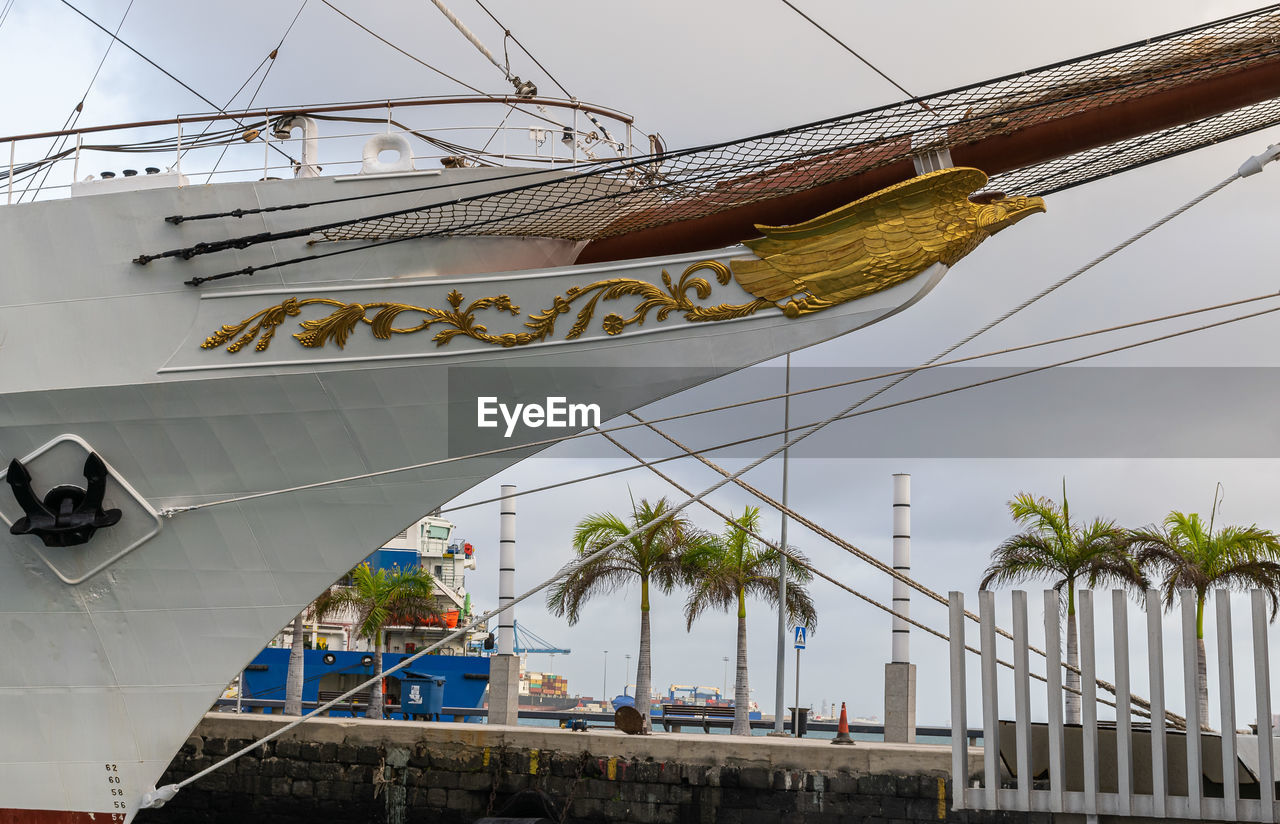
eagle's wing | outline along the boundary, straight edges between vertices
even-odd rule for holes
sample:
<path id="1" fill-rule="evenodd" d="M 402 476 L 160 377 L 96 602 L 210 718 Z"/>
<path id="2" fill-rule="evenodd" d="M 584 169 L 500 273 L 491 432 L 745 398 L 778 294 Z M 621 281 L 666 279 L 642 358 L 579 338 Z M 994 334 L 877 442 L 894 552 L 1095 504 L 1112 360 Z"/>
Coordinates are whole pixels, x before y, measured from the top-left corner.
<path id="1" fill-rule="evenodd" d="M 890 187 L 801 224 L 780 227 L 758 226 L 766 237 L 745 242 L 760 259 L 731 260 L 731 268 L 741 287 L 759 298 L 778 301 L 804 290 L 818 297 L 872 292 L 918 273 L 943 255 L 943 250 L 972 224 L 972 207 L 967 196 L 985 185 L 988 177 L 977 168 L 952 168 L 923 175 Z"/>

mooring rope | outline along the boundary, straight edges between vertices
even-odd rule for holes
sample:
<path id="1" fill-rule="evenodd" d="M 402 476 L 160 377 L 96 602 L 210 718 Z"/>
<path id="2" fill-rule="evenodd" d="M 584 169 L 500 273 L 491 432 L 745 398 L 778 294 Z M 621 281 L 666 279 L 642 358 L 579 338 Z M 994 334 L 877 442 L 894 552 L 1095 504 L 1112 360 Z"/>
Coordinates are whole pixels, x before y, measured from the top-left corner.
<path id="1" fill-rule="evenodd" d="M 985 359 L 1098 335 L 1280 297 L 1279 291 L 1212 305 L 991 351 L 843 381 L 655 418 L 647 423 L 656 424 L 814 393 Z M 305 484 L 193 504 L 160 508 L 160 515 L 168 517 L 212 507 L 434 467 L 467 460 L 544 447 L 578 439 L 594 437 L 601 432 L 590 429 L 564 435 L 503 447 Z M 788 433 L 780 430 L 720 444 L 697 451 L 711 451 L 740 445 Z M 521 491 L 516 496 L 522 496 L 613 474 L 606 472 Z M 1188 330 L 1192 332 L 1249 319 L 1265 312 L 1244 315 Z M 1095 357 L 1168 339 L 1160 336 L 1086 357 Z M 498 501 L 500 498 L 488 498 L 441 510 L 449 512 Z M 648 425 L 639 423 L 619 424 L 603 431 L 615 433 Z M 904 405 L 900 403 L 866 410 L 863 414 Z M 935 397 L 930 395 L 906 401 L 910 403 Z M 972 384 L 957 389 L 972 388 L 981 384 Z M 1017 377 L 1027 373 L 1019 372 L 1008 377 Z M 799 425 L 787 431 L 803 429 Z"/>
<path id="2" fill-rule="evenodd" d="M 659 516 L 641 525 L 609 544 L 567 565 L 545 580 L 511 600 L 504 606 L 488 611 L 374 677 L 369 679 L 294 721 L 287 724 L 181 781 L 144 794 L 140 808 L 160 807 L 182 788 L 315 717 L 339 702 L 378 683 L 387 675 L 398 671 L 451 641 L 464 636 L 497 615 L 514 607 L 594 559 L 602 556 L 634 537 L 674 517 L 686 508 L 727 485 L 738 477 L 758 467 L 838 420 L 850 408 L 825 418 L 754 460 L 729 477 L 720 480 Z"/>
<path id="3" fill-rule="evenodd" d="M 1087 360 L 1190 334 L 1255 318 L 1280 311 L 1280 306 L 1227 319 L 1066 360 L 1013 373 L 1008 375 L 964 385 L 879 406 L 862 409 L 845 415 L 846 420 L 935 398 Z M 755 435 L 689 451 L 689 455 L 703 454 L 787 434 L 804 427 L 798 426 Z M 536 493 L 635 470 L 640 467 L 628 466 L 519 491 L 516 496 Z M 450 507 L 442 508 L 441 512 L 454 512 L 499 500 L 499 498 L 487 498 Z M 650 463 L 659 464 L 682 459 L 688 455 L 679 454 L 656 459 Z M 631 427 L 619 426 L 607 431 L 614 432 Z M 581 434 L 597 434 L 590 431 Z M 660 419 L 648 422 L 657 423 Z"/>
<path id="4" fill-rule="evenodd" d="M 501 609 L 490 610 L 467 624 L 383 672 L 292 722 L 284 725 L 266 736 L 183 780 L 145 794 L 140 808 L 161 806 L 182 788 L 274 739 L 379 681 L 387 675 L 400 670 L 448 642 L 461 637 L 500 613 L 512 608 L 570 573 L 575 566 L 579 567 L 613 549 L 629 539 L 674 516 L 684 509 L 730 483 L 736 483 L 782 512 L 782 505 L 760 491 L 740 481 L 741 476 L 771 459 L 787 449 L 839 420 L 852 416 L 866 402 L 905 380 L 907 376 L 903 376 L 834 415 L 827 417 L 734 473 L 728 473 L 701 455 L 689 450 L 654 427 L 649 427 L 725 476 L 701 493 L 689 498 L 660 517 L 647 522 L 621 538 L 567 566 L 535 587 L 517 597 Z M 936 361 L 1034 303 L 1196 205 L 1237 179 L 1256 173 L 1280 154 L 1280 147 L 1272 146 L 1262 154 L 1251 158 L 1235 173 L 1214 187 L 1059 281 L 933 358 Z M 1070 363 L 1120 351 L 1160 340 L 1164 340 L 1245 318 L 1237 318 L 1163 336 L 1137 344 L 1129 344 L 1099 353 L 1025 371 L 1014 376 L 1041 371 Z M 789 515 L 817 533 L 841 546 L 845 542 L 793 510 L 785 508 Z M 891 407 L 957 391 L 953 389 L 890 405 Z M 965 388 L 984 385 L 1009 378 L 1004 377 L 977 383 Z M 1116 688 L 1099 679 L 1098 684 L 1114 694 Z M 924 587 L 904 576 L 904 582 L 914 587 Z M 941 598 L 943 603 L 947 603 L 945 598 L 928 589 L 928 596 Z M 1248 318 L 1278 310 L 1273 309 L 1251 314 Z M 1144 700 L 1131 694 L 1130 699 L 1136 702 Z M 1172 720 L 1176 716 L 1166 711 L 1166 716 Z M 897 571 L 890 568 L 890 574 L 897 576 Z M 261 497 L 269 493 L 260 493 L 252 497 Z M 630 413 L 638 421 L 642 420 L 634 413 Z M 966 611 L 966 615 L 972 618 L 977 617 Z M 301 488 L 310 488 L 323 484 L 316 484 Z M 871 556 L 856 550 L 856 554 Z M 880 564 L 877 559 L 871 563 Z"/>

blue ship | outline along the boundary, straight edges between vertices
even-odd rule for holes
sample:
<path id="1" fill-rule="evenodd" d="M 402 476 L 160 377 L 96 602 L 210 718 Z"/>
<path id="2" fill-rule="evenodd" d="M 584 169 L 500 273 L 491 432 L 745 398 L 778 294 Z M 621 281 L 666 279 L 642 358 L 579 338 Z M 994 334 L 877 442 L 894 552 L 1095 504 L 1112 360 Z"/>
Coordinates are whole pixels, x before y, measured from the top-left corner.
<path id="1" fill-rule="evenodd" d="M 309 650 L 304 650 L 304 678 L 302 699 L 305 703 L 332 699 L 373 676 L 373 653 L 366 651 Z M 410 665 L 408 669 L 415 673 L 428 674 L 445 680 L 443 705 L 447 707 L 481 707 L 489 679 L 489 657 L 468 655 L 427 655 Z M 250 700 L 284 700 L 290 649 L 269 647 L 261 651 L 243 673 L 243 698 Z M 386 675 L 386 705 L 399 705 L 403 671 Z M 410 656 L 402 653 L 383 653 L 383 669 L 389 669 Z M 387 711 L 386 718 L 403 719 L 404 713 Z M 351 712 L 333 711 L 332 716 L 351 717 Z M 357 694 L 356 700 L 362 703 L 366 701 Z"/>

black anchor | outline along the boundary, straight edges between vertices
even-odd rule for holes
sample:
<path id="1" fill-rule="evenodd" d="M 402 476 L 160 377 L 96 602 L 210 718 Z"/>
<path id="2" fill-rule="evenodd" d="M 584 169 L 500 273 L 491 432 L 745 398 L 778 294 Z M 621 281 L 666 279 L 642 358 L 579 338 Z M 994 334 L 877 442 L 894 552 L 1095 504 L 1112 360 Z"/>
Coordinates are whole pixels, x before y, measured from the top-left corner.
<path id="1" fill-rule="evenodd" d="M 18 535 L 32 534 L 39 536 L 47 547 L 71 547 L 87 543 L 98 528 L 114 526 L 121 518 L 121 510 L 113 509 L 104 511 L 102 507 L 108 473 L 105 465 L 96 453 L 89 453 L 83 471 L 87 484 L 86 488 L 72 485 L 60 485 L 49 491 L 41 502 L 31 486 L 31 475 L 18 459 L 11 460 L 6 479 L 11 487 L 15 498 L 26 514 L 10 527 L 11 534 Z"/>

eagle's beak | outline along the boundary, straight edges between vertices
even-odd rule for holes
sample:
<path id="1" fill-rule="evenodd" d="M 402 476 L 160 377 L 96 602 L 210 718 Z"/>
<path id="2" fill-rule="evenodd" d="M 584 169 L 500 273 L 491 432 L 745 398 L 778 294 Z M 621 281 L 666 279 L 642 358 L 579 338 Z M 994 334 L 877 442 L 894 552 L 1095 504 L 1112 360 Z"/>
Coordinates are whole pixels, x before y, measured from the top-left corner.
<path id="1" fill-rule="evenodd" d="M 990 206 L 994 211 L 991 221 L 982 227 L 990 234 L 994 234 L 1006 228 L 1035 213 L 1042 213 L 1046 211 L 1044 200 L 1039 197 L 1025 197 L 1020 196 L 1008 198 Z"/>

